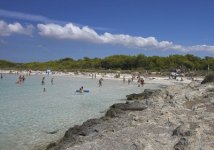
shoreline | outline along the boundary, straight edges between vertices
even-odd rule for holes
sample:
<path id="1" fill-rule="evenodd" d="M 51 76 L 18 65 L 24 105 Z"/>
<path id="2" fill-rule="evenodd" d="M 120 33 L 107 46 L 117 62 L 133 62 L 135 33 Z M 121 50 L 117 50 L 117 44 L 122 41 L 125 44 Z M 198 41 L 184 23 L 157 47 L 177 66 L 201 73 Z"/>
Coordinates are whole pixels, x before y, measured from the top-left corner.
<path id="1" fill-rule="evenodd" d="M 198 82 L 192 82 L 187 84 L 172 86 L 159 90 L 146 90 L 139 94 L 133 94 L 128 96 L 128 100 L 124 103 L 118 103 L 111 106 L 103 117 L 96 119 L 90 119 L 86 121 L 81 125 L 74 126 L 67 130 L 63 138 L 54 143 L 50 143 L 46 148 L 46 150 L 81 150 L 104 149 L 116 149 L 120 150 L 127 149 L 133 150 L 135 149 L 139 150 L 146 149 L 173 149 L 177 150 L 186 149 L 196 149 L 200 148 L 207 149 L 213 149 L 214 134 L 213 130 L 214 128 L 213 124 L 214 116 L 214 84 L 210 83 L 202 85 Z"/>
<path id="2" fill-rule="evenodd" d="M 125 102 L 113 104 L 114 105 L 110 106 L 104 116 L 97 118 L 90 119 L 86 121 L 81 125 L 76 125 L 70 128 L 66 131 L 64 136 L 62 138 L 55 142 L 49 143 L 45 149 L 46 150 L 63 150 L 76 145 L 80 145 L 85 142 L 85 138 L 90 141 L 92 141 L 97 138 L 105 136 L 105 134 L 109 132 L 112 133 L 116 132 L 116 130 L 120 130 L 121 126 L 114 128 L 119 124 L 115 123 L 118 118 L 122 118 L 123 122 L 130 122 L 127 120 L 131 119 L 134 119 L 130 115 L 130 113 L 135 112 L 143 111 L 147 109 L 151 104 L 146 100 L 152 98 L 151 97 L 159 96 L 157 95 L 161 93 L 161 92 L 170 87 L 171 86 L 167 86 L 160 89 L 159 89 L 152 90 L 146 89 L 141 93 L 137 94 L 133 94 L 127 95 L 127 99 Z M 127 128 L 126 124 L 125 126 L 122 126 L 122 128 Z M 183 85 L 187 85 L 187 83 L 183 83 Z M 142 104 L 142 99 L 147 101 L 144 101 Z M 176 86 L 180 86 L 182 85 L 178 85 Z"/>
<path id="3" fill-rule="evenodd" d="M 52 143 L 47 146 L 50 147 L 46 149 L 50 150 L 55 149 L 61 150 L 63 146 L 67 146 L 66 142 L 69 141 L 68 145 L 71 146 L 77 145 L 83 142 L 81 137 L 91 136 L 104 136 L 99 134 L 97 135 L 95 134 L 101 132 L 106 132 L 107 131 L 106 130 L 111 130 L 107 132 L 112 132 L 110 131 L 116 132 L 114 128 L 110 129 L 107 127 L 100 127 L 100 131 L 97 125 L 99 125 L 104 124 L 110 120 L 114 120 L 118 118 L 121 118 L 126 119 L 123 117 L 127 117 L 127 114 L 133 111 L 142 111 L 146 109 L 148 104 L 135 103 L 133 104 L 129 102 L 128 103 L 124 103 L 114 104 L 111 106 L 103 117 L 96 119 L 90 119 L 86 121 L 81 125 L 77 125 L 67 130 L 64 137 L 61 140 L 56 143 Z M 166 78 L 168 77 L 149 77 L 145 80 L 151 82 L 148 84 L 156 83 L 162 84 L 161 83 L 169 84 L 165 86 L 168 86 L 172 85 L 189 84 L 191 80 L 186 79 L 186 77 L 184 81 L 170 80 Z M 81 76 L 62 74 L 56 74 L 52 77 L 57 76 L 70 77 L 91 78 L 87 76 L 89 75 L 79 75 Z M 122 78 L 105 78 L 103 79 L 118 80 L 122 80 Z M 60 147 L 57 143 L 63 142 L 62 146 L 60 143 Z M 45 75 L 43 74 L 33 74 L 36 75 Z M 110 125 L 114 126 L 114 122 Z M 75 141 L 70 141 L 70 138 Z M 142 97 L 141 93 L 139 97 Z M 131 116 L 128 116 L 129 120 Z M 146 98 L 149 99 L 148 95 Z M 89 137 L 93 139 L 93 138 L 95 137 Z M 56 148 L 56 146 L 59 146 L 59 147 Z M 125 113 L 125 114 L 122 113 L 126 112 Z M 80 140 L 80 141 L 77 140 L 81 139 Z M 163 89 L 165 88 L 164 86 Z"/>
<path id="4" fill-rule="evenodd" d="M 54 71 L 54 73 L 48 74 L 44 71 L 32 71 L 30 75 L 31 76 L 37 75 L 55 77 L 62 77 L 60 76 L 67 77 L 74 77 L 83 78 L 94 79 L 99 79 L 101 78 L 109 80 L 123 80 L 123 78 L 124 76 L 127 83 L 127 80 L 132 78 L 132 73 L 118 73 L 121 75 L 118 77 L 115 76 L 119 74 L 117 73 L 107 73 L 89 72 L 77 72 L 79 73 L 73 72 L 69 72 L 65 73 L 60 71 Z M 169 77 L 167 76 L 156 75 L 152 74 L 153 75 L 140 75 L 140 77 L 142 77 L 144 79 L 156 82 L 156 81 L 161 83 L 167 81 L 167 80 L 170 82 L 178 82 L 182 81 L 184 83 L 190 83 L 192 80 L 190 77 L 177 77 L 177 79 L 169 79 Z M 24 75 L 29 76 L 29 72 L 25 70 L 21 71 L 13 70 L 0 70 L 0 73 L 7 74 L 20 75 Z M 201 80 L 204 78 L 200 76 L 193 78 L 193 80 L 197 80 Z M 96 78 L 94 77 L 92 78 L 92 73 L 93 75 L 93 77 L 96 73 Z M 134 81 L 138 80 L 137 79 L 135 74 L 135 76 Z"/>
<path id="5" fill-rule="evenodd" d="M 65 149 L 71 146 L 73 146 L 82 142 L 79 138 L 87 136 L 93 136 L 91 137 L 92 139 L 95 133 L 101 132 L 105 130 L 109 130 L 107 126 L 103 125 L 110 120 L 115 118 L 125 116 L 124 112 L 127 111 L 141 111 L 146 109 L 148 107 L 143 104 L 138 103 L 137 101 L 133 102 L 131 101 L 133 100 L 137 97 L 141 97 L 143 96 L 147 98 L 151 96 L 151 95 L 158 94 L 155 92 L 159 92 L 162 90 L 158 89 L 152 90 L 145 89 L 142 93 L 136 94 L 131 94 L 126 96 L 127 98 L 130 102 L 129 103 L 126 99 L 126 102 L 116 103 L 109 107 L 106 112 L 105 115 L 99 118 L 95 118 L 89 119 L 84 122 L 80 125 L 75 125 L 67 130 L 62 138 L 55 142 L 53 142 L 47 145 L 44 149 L 47 150 L 60 150 Z M 109 132 L 114 132 L 113 130 Z M 97 126 L 101 125 L 100 126 L 100 127 Z"/>

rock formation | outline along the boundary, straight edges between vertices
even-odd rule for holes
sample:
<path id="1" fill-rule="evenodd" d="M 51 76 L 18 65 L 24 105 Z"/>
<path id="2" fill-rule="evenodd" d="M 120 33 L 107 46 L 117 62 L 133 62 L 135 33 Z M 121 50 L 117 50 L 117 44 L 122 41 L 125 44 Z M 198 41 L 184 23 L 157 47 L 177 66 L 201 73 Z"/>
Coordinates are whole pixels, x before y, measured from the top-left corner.
<path id="1" fill-rule="evenodd" d="M 167 88 L 158 91 L 146 90 L 142 93 L 137 95 L 136 94 L 127 96 L 127 99 L 132 99 L 132 101 L 128 101 L 123 104 L 115 104 L 111 106 L 104 117 L 97 119 L 88 120 L 80 126 L 75 126 L 67 131 L 62 139 L 55 143 L 50 144 L 47 149 L 52 150 L 114 150 L 172 150 L 170 149 L 179 150 L 196 150 L 194 149 L 203 150 L 210 150 L 214 149 L 214 84 L 211 83 L 207 84 L 202 84 L 195 82 L 190 83 L 192 84 L 171 86 Z"/>

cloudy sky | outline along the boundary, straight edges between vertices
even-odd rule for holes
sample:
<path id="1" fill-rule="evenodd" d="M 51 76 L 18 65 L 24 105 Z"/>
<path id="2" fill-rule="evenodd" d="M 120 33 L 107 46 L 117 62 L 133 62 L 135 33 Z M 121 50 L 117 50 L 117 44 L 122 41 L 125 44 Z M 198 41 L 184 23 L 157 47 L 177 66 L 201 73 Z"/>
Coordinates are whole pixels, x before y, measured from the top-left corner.
<path id="1" fill-rule="evenodd" d="M 208 56 L 214 56 L 214 1 L 212 0 L 126 0 L 46 0 L 41 0 L 31 1 L 27 0 L 11 1 L 0 0 L 0 59 L 10 60 L 18 62 L 41 61 L 52 60 L 67 57 L 71 57 L 77 59 L 84 57 L 103 57 L 116 54 L 121 54 L 134 55 L 142 53 L 148 56 L 154 55 L 163 56 L 167 56 L 173 54 L 193 54 L 201 57 Z"/>

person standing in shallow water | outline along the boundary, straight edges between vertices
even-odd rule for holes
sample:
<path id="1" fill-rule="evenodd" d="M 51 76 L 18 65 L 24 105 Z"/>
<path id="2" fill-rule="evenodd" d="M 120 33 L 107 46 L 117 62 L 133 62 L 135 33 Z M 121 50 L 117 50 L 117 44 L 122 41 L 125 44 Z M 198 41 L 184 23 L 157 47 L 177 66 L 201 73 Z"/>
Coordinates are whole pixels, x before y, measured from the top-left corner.
<path id="1" fill-rule="evenodd" d="M 53 85 L 53 77 L 51 80 L 51 84 Z"/>
<path id="2" fill-rule="evenodd" d="M 99 85 L 100 88 L 102 85 L 103 80 L 104 79 L 100 78 L 98 83 Z"/>
<path id="3" fill-rule="evenodd" d="M 42 79 L 42 82 L 41 82 L 43 86 L 45 84 L 45 80 L 44 82 L 45 78 L 44 76 Z"/>
<path id="4" fill-rule="evenodd" d="M 0 78 L 3 79 L 3 76 L 1 72 L 1 77 Z"/>
<path id="5" fill-rule="evenodd" d="M 23 83 L 25 80 L 25 76 L 23 74 L 22 79 Z"/>

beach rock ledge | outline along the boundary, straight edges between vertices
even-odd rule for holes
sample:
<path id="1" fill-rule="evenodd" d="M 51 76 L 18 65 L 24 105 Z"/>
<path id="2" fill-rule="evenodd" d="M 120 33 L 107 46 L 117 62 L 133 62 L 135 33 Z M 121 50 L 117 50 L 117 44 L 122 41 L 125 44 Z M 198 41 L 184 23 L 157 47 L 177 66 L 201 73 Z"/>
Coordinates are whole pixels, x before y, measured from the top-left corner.
<path id="1" fill-rule="evenodd" d="M 95 119 L 91 119 L 80 125 L 75 126 L 69 129 L 61 140 L 57 142 L 49 144 L 46 149 L 49 150 L 126 150 L 161 150 L 159 149 L 168 150 L 189 150 L 195 149 L 214 150 L 214 84 L 212 83 L 202 84 L 195 82 L 188 84 L 170 86 L 164 89 L 156 91 L 152 90 L 145 90 L 144 93 L 128 95 L 126 103 L 120 103 L 112 105 L 103 118 Z"/>

